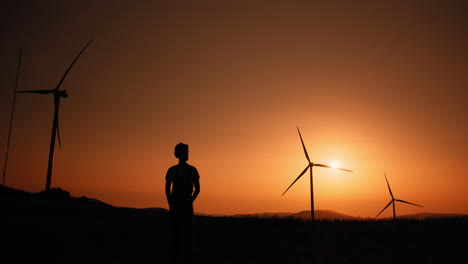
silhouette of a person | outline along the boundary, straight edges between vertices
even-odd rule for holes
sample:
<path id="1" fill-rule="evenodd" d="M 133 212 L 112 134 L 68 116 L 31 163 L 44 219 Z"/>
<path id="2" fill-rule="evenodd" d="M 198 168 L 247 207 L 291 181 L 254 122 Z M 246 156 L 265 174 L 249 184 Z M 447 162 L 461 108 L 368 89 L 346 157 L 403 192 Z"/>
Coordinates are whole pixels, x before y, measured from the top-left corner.
<path id="1" fill-rule="evenodd" d="M 178 262 L 181 260 L 186 263 L 191 263 L 192 247 L 192 238 L 193 218 L 194 212 L 193 207 L 193 203 L 197 197 L 200 191 L 199 174 L 196 168 L 187 163 L 189 153 L 187 144 L 180 143 L 175 146 L 174 156 L 179 159 L 179 163 L 169 168 L 166 175 L 166 180 L 165 191 L 170 213 L 172 237 L 172 247 L 173 261 Z"/>

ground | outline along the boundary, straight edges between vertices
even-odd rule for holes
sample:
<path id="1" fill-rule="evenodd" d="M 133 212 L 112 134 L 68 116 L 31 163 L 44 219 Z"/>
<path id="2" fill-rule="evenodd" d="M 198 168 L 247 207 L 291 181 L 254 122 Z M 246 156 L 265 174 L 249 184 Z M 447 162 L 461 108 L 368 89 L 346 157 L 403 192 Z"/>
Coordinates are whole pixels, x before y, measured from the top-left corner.
<path id="1" fill-rule="evenodd" d="M 465 241 L 468 233 L 466 228 L 468 221 L 466 217 L 420 220 L 400 220 L 318 221 L 314 223 L 295 219 L 220 217 L 197 216 L 194 221 L 194 246 L 193 263 L 456 263 L 464 259 Z M 120 208 L 98 203 L 88 198 L 63 198 L 55 200 L 26 196 L 20 198 L 2 195 L 0 201 L 2 237 L 3 245 L 1 259 L 8 260 L 3 263 L 170 263 L 169 248 L 169 219 L 167 210 Z"/>

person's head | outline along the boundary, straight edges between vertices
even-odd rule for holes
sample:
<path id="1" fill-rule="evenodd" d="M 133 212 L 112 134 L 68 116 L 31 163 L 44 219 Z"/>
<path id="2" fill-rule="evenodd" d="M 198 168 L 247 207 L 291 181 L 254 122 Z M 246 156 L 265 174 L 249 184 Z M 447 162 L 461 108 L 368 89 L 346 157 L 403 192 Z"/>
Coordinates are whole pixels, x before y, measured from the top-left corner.
<path id="1" fill-rule="evenodd" d="M 180 143 L 175 146 L 175 148 L 174 153 L 175 157 L 182 161 L 187 161 L 188 159 L 188 150 L 189 146 L 188 145 L 183 143 Z"/>

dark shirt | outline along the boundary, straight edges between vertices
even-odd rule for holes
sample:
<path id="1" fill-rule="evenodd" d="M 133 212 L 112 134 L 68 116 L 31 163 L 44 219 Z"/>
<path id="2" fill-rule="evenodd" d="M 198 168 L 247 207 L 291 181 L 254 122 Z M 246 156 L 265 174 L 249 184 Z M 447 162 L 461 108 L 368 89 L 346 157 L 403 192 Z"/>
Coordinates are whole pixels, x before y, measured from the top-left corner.
<path id="1" fill-rule="evenodd" d="M 195 167 L 188 164 L 179 164 L 169 168 L 166 175 L 166 180 L 171 181 L 172 183 L 172 187 L 170 199 L 171 199 L 171 205 L 177 207 L 186 207 L 192 204 L 192 195 L 194 188 L 194 182 L 200 178 L 197 170 Z"/>

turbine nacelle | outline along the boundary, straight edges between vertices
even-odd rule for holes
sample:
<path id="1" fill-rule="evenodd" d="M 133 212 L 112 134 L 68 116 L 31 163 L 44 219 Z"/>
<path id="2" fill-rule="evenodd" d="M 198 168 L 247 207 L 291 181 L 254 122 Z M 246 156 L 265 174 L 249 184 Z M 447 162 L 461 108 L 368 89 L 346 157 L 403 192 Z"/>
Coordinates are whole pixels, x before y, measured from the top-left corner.
<path id="1" fill-rule="evenodd" d="M 57 94 L 61 97 L 66 98 L 68 97 L 68 94 L 66 90 L 64 90 L 58 91 L 57 89 L 56 94 Z"/>

